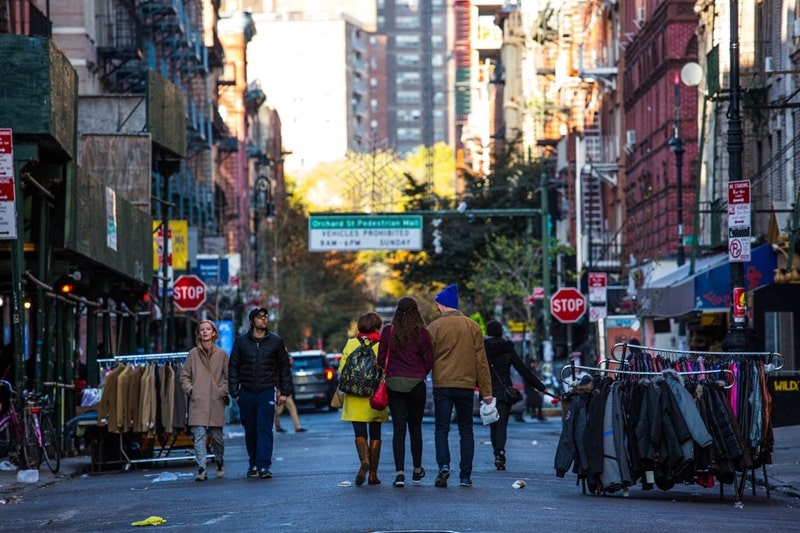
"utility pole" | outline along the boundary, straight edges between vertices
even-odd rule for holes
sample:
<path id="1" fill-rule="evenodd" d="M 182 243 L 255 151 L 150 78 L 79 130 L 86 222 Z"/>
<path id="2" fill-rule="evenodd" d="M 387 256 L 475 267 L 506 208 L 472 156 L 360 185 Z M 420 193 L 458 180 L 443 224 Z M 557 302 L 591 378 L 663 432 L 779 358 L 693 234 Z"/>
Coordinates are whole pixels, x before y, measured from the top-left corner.
<path id="1" fill-rule="evenodd" d="M 684 143 L 681 136 L 681 108 L 680 80 L 677 74 L 674 81 L 674 103 L 675 121 L 673 129 L 673 135 L 669 142 L 669 146 L 675 155 L 676 175 L 676 186 L 677 200 L 676 204 L 677 218 L 677 234 L 678 238 L 677 247 L 677 266 L 682 266 L 685 262 L 683 214 L 683 180 L 682 176 L 683 164 L 683 156 L 685 152 Z"/>
<path id="2" fill-rule="evenodd" d="M 551 277 L 550 273 L 549 226 L 548 181 L 547 174 L 543 172 L 540 177 L 541 223 L 542 271 L 543 294 L 542 307 L 542 360 L 548 362 L 552 361 L 553 357 L 552 340 L 550 325 L 550 289 Z"/>
<path id="3" fill-rule="evenodd" d="M 685 264 L 684 232 L 683 219 L 683 180 L 682 176 L 683 166 L 683 157 L 685 149 L 681 134 L 681 110 L 680 77 L 676 74 L 674 81 L 674 106 L 675 120 L 673 130 L 673 135 L 669 142 L 669 146 L 675 155 L 676 175 L 676 188 L 677 200 L 676 204 L 677 218 L 677 256 L 676 263 L 679 268 Z M 686 324 L 684 319 L 678 318 L 678 341 L 682 349 L 685 349 L 686 339 Z"/>
<path id="4" fill-rule="evenodd" d="M 742 177 L 742 162 L 743 140 L 742 120 L 740 113 L 740 71 L 739 30 L 738 32 L 739 11 L 738 0 L 730 0 L 730 99 L 727 116 L 728 121 L 727 149 L 729 156 L 729 182 L 740 181 Z M 724 351 L 748 351 L 748 341 L 745 329 L 746 323 L 746 303 L 740 307 L 738 313 L 736 298 L 741 294 L 744 300 L 744 270 L 742 262 L 730 262 L 732 303 L 731 318 L 728 331 L 723 340 L 722 346 Z"/>

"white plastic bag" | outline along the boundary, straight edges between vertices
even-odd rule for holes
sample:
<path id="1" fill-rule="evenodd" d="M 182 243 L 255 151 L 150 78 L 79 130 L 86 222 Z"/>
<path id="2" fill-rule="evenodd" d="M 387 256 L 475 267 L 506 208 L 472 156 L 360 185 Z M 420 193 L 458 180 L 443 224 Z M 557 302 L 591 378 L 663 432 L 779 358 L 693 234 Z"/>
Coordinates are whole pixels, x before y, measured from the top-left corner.
<path id="1" fill-rule="evenodd" d="M 39 471 L 35 469 L 27 469 L 25 470 L 19 470 L 17 473 L 17 481 L 23 483 L 37 483 L 39 480 Z"/>
<path id="2" fill-rule="evenodd" d="M 482 402 L 479 411 L 480 417 L 482 421 L 483 425 L 488 425 L 497 422 L 499 419 L 499 414 L 496 408 L 496 400 L 494 397 L 489 404 Z"/>

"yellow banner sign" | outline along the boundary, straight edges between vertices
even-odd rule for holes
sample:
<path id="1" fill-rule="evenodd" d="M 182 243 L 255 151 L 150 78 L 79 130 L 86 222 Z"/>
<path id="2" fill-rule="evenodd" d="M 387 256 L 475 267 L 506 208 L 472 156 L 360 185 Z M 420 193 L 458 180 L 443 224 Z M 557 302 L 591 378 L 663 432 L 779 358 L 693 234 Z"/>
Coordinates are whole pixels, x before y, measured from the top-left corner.
<path id="1" fill-rule="evenodd" d="M 172 269 L 180 271 L 187 269 L 188 259 L 188 222 L 185 220 L 170 220 L 169 223 L 168 239 L 166 248 L 168 255 L 168 263 Z M 163 267 L 163 232 L 161 226 L 161 222 L 153 220 L 153 271 L 160 271 Z"/>

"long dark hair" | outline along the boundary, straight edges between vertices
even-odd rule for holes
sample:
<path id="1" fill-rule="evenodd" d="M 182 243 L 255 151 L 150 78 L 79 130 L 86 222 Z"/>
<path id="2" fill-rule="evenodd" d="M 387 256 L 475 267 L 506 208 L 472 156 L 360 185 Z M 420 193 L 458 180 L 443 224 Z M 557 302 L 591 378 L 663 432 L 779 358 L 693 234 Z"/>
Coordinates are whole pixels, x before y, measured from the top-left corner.
<path id="1" fill-rule="evenodd" d="M 416 300 L 410 297 L 404 297 L 399 300 L 392 322 L 393 331 L 392 333 L 391 346 L 398 349 L 411 345 L 422 335 L 429 335 L 425 327 L 425 324 L 419 311 Z"/>

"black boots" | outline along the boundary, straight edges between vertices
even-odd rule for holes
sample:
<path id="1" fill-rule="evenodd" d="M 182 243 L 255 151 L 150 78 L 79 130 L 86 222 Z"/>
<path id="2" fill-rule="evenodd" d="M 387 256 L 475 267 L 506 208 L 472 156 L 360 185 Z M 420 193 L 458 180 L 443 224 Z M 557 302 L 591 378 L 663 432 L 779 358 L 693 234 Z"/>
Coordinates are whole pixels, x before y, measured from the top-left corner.
<path id="1" fill-rule="evenodd" d="M 502 471 L 506 470 L 506 458 L 504 450 L 499 450 L 495 455 L 495 465 L 497 470 L 502 470 Z"/>

